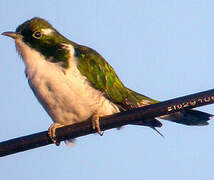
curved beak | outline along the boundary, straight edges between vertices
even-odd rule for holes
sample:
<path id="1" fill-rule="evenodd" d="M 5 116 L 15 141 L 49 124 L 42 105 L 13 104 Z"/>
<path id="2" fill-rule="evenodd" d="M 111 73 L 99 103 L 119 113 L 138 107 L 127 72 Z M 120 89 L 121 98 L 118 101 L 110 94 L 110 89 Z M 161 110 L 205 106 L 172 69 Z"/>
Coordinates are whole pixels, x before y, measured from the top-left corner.
<path id="1" fill-rule="evenodd" d="M 1 35 L 7 36 L 12 38 L 15 39 L 19 38 L 22 36 L 18 33 L 14 32 L 3 32 Z"/>

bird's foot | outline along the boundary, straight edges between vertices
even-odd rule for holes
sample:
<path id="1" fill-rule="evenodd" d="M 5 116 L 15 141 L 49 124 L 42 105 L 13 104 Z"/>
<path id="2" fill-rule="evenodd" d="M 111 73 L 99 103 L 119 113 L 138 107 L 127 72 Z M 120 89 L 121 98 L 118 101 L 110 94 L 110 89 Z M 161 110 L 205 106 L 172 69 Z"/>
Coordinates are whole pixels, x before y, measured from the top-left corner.
<path id="1" fill-rule="evenodd" d="M 75 143 L 75 139 L 69 139 L 64 141 L 67 147 L 73 147 Z"/>
<path id="2" fill-rule="evenodd" d="M 103 133 L 100 128 L 99 117 L 98 115 L 94 115 L 93 117 L 92 115 L 92 128 L 93 130 L 97 130 L 97 132 L 101 137 L 103 134 Z"/>
<path id="3" fill-rule="evenodd" d="M 57 128 L 59 128 L 63 126 L 63 125 L 58 123 L 54 123 L 49 127 L 48 132 L 48 134 L 52 141 L 58 146 L 60 145 L 60 142 L 57 141 L 55 132 Z"/>

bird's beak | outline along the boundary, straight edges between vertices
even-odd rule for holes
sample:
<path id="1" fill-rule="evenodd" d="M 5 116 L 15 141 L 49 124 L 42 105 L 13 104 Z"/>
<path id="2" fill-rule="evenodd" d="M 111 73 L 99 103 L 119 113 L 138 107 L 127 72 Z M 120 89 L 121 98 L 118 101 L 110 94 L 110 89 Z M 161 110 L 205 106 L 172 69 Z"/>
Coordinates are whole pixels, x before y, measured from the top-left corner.
<path id="1" fill-rule="evenodd" d="M 20 38 L 22 36 L 18 33 L 14 32 L 3 32 L 2 35 L 10 37 L 14 39 Z"/>

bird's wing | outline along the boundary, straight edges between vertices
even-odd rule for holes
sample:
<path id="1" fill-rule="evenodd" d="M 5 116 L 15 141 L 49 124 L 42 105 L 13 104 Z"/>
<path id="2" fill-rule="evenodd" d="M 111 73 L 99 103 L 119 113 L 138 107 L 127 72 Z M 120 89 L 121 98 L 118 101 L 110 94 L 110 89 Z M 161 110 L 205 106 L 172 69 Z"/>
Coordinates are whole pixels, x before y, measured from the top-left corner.
<path id="1" fill-rule="evenodd" d="M 114 70 L 102 56 L 94 50 L 85 46 L 81 46 L 79 45 L 75 47 L 75 55 L 77 58 L 78 64 L 77 66 L 79 70 L 83 75 L 87 77 L 87 78 L 94 88 L 95 88 L 101 91 L 104 95 L 106 97 L 114 103 L 117 104 L 120 110 L 125 110 L 159 102 L 150 98 L 137 93 L 125 87 L 118 77 Z"/>
<path id="2" fill-rule="evenodd" d="M 86 76 L 89 81 L 93 87 L 101 91 L 108 99 L 114 103 L 119 107 L 120 111 L 124 111 L 130 109 L 147 105 L 152 104 L 158 103 L 160 101 L 157 101 L 126 88 L 120 80 L 113 69 L 105 60 L 102 56 L 92 49 L 84 46 L 75 46 L 76 57 L 78 58 L 78 68 L 81 73 Z M 198 111 L 191 110 L 185 111 L 180 112 L 160 117 L 177 123 L 189 125 L 204 125 L 208 124 L 207 122 L 213 115 L 206 113 Z M 139 125 L 148 126 L 156 130 L 155 127 L 161 127 L 161 122 L 153 118 L 134 123 L 134 124 Z"/>

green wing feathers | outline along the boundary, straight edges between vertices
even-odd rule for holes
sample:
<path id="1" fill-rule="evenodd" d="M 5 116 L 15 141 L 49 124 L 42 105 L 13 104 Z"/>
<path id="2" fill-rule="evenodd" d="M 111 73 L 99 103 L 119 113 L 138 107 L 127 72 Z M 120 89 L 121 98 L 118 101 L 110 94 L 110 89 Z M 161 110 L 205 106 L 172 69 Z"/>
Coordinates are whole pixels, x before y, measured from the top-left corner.
<path id="1" fill-rule="evenodd" d="M 125 87 L 117 75 L 114 70 L 103 57 L 94 50 L 84 46 L 79 46 L 75 49 L 76 51 L 76 55 L 78 58 L 78 68 L 83 75 L 87 77 L 87 78 L 93 86 L 94 87 L 102 92 L 109 99 L 116 104 L 117 104 L 120 109 L 121 110 L 125 110 L 141 106 L 151 104 L 159 102 L 137 93 Z"/>
<path id="2" fill-rule="evenodd" d="M 146 96 L 140 94 L 125 87 L 116 74 L 113 68 L 108 64 L 103 57 L 94 50 L 90 48 L 84 46 L 76 45 L 75 43 L 75 48 L 76 56 L 78 60 L 78 68 L 81 73 L 86 76 L 89 81 L 93 87 L 101 91 L 104 95 L 107 98 L 114 103 L 119 107 L 120 111 L 123 111 L 134 108 L 151 104 L 159 103 L 159 101 L 154 100 Z M 184 111 L 160 117 L 162 119 L 164 119 L 181 124 L 190 125 L 197 125 L 195 126 L 207 125 L 209 120 L 213 115 L 204 112 L 192 110 L 186 110 Z M 149 119 L 135 124 L 138 125 L 148 126 L 154 129 L 156 127 L 161 127 L 161 122 L 155 119 Z"/>

